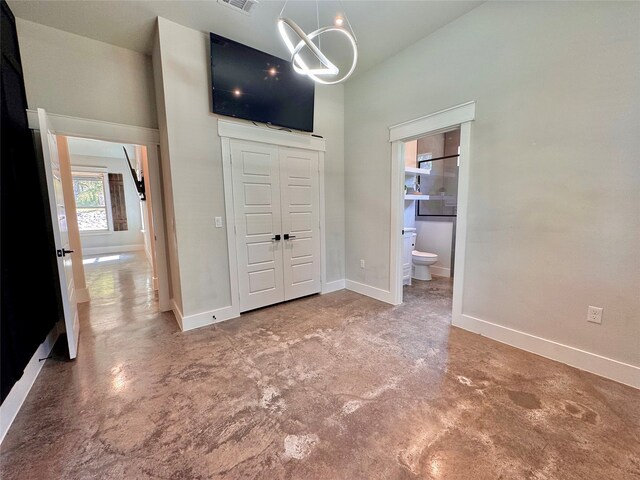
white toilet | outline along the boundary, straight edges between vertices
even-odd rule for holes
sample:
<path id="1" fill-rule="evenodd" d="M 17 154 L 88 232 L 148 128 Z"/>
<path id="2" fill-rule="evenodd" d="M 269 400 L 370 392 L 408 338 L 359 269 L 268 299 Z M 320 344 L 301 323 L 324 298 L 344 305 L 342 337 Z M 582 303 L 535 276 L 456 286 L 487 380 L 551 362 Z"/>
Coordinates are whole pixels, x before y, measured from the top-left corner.
<path id="1" fill-rule="evenodd" d="M 438 255 L 433 253 L 423 252 L 417 250 L 413 250 L 412 255 L 413 273 L 412 277 L 419 280 L 432 280 L 430 269 L 430 265 L 435 264 L 438 260 Z M 415 246 L 415 242 L 418 234 L 414 233 L 412 235 L 412 245 Z"/>

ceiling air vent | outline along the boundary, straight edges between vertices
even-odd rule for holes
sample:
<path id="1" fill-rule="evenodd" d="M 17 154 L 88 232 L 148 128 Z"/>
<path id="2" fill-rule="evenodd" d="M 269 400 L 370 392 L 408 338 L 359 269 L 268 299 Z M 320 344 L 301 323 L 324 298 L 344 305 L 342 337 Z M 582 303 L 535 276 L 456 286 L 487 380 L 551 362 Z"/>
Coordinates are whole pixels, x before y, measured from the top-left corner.
<path id="1" fill-rule="evenodd" d="M 248 15 L 259 2 L 256 0 L 218 0 L 218 2 L 235 10 L 243 13 Z"/>

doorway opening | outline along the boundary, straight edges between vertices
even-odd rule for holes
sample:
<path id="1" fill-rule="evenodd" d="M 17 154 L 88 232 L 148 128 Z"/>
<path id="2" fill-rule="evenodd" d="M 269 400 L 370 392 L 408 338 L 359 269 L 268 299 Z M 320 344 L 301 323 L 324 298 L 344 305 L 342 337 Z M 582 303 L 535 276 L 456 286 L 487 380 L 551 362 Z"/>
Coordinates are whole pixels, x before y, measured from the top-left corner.
<path id="1" fill-rule="evenodd" d="M 423 137 L 405 143 L 405 180 L 404 237 L 403 256 L 406 268 L 407 262 L 411 268 L 403 270 L 403 283 L 410 286 L 412 278 L 424 281 L 431 281 L 432 274 L 440 277 L 453 278 L 455 255 L 455 227 L 457 214 L 460 131 L 459 127 L 452 130 Z"/>
<path id="2" fill-rule="evenodd" d="M 81 240 L 80 225 L 85 236 L 110 236 L 128 230 L 130 211 L 126 204 L 139 209 L 140 230 L 133 235 L 148 239 L 150 256 L 148 263 L 152 272 L 148 282 L 152 290 L 157 287 L 157 307 L 160 312 L 170 310 L 170 296 L 168 266 L 165 248 L 165 231 L 157 132 L 142 128 L 50 114 L 40 108 L 35 111 L 27 110 L 29 126 L 38 132 L 34 137 L 42 155 L 55 250 L 60 293 L 60 304 L 70 359 L 77 358 L 80 333 L 78 307 L 89 303 L 90 293 L 87 288 L 82 251 L 84 242 L 88 254 L 100 254 L 94 261 L 88 256 L 87 263 L 103 263 L 113 259 L 123 248 L 103 243 L 90 245 Z M 128 176 L 113 170 L 105 159 L 119 157 L 123 163 L 130 157 L 124 171 Z M 127 184 L 136 186 L 132 203 L 127 198 Z M 122 154 L 107 153 L 117 147 Z"/>
<path id="3" fill-rule="evenodd" d="M 394 304 L 403 303 L 403 287 L 417 280 L 432 289 L 440 286 L 443 293 L 452 298 L 453 311 L 452 318 L 453 324 L 461 316 L 464 281 L 470 150 L 470 135 L 471 123 L 475 118 L 475 101 L 461 105 L 397 125 L 390 128 L 390 141 L 392 145 L 392 181 L 391 190 L 392 204 L 391 227 L 391 280 L 390 291 Z"/>
<path id="4" fill-rule="evenodd" d="M 58 135 L 57 140 L 70 241 L 74 251 L 73 264 L 73 276 L 78 304 L 89 302 L 91 307 L 112 302 L 121 297 L 139 296 L 151 301 L 157 301 L 159 284 L 155 224 L 152 198 L 155 193 L 151 185 L 147 147 L 142 145 L 114 142 L 89 138 Z"/>
<path id="5" fill-rule="evenodd" d="M 421 302 L 444 298 L 451 298 L 455 256 L 455 245 L 460 138 L 460 127 L 448 131 L 434 134 L 405 142 L 404 146 L 405 186 L 403 240 L 403 300 L 409 295 Z"/>

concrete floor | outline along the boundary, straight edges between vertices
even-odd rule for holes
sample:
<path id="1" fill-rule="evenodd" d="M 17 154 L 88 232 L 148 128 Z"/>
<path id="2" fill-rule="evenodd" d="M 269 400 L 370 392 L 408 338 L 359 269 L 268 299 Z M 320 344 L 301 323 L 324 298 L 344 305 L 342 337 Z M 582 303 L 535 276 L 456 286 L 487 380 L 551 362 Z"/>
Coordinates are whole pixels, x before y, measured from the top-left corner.
<path id="1" fill-rule="evenodd" d="M 311 297 L 246 314 L 241 318 L 181 334 L 171 313 L 158 314 L 146 261 L 139 255 L 125 257 L 85 265 L 93 301 L 82 306 L 79 358 L 73 362 L 47 362 L 2 446 L 0 473 L 3 479 L 282 479 L 625 479 L 640 478 L 640 391 L 627 387 L 450 326 L 451 282 L 445 279 L 417 283 L 405 289 L 405 305 L 393 307 L 349 291 Z"/>

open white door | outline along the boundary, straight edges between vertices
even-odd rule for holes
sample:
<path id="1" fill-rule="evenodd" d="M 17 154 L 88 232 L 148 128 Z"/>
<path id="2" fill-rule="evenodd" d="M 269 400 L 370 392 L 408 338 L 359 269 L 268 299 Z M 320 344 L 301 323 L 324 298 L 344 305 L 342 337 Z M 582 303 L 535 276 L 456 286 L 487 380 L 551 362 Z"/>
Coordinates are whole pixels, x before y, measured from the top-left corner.
<path id="1" fill-rule="evenodd" d="M 70 248 L 61 178 L 56 136 L 52 129 L 45 110 L 38 109 L 39 126 L 51 213 L 59 276 L 64 317 L 69 349 L 69 355 L 71 359 L 76 358 L 77 354 L 79 335 L 79 319 L 77 307 L 71 260 L 70 255 L 74 253 Z"/>

